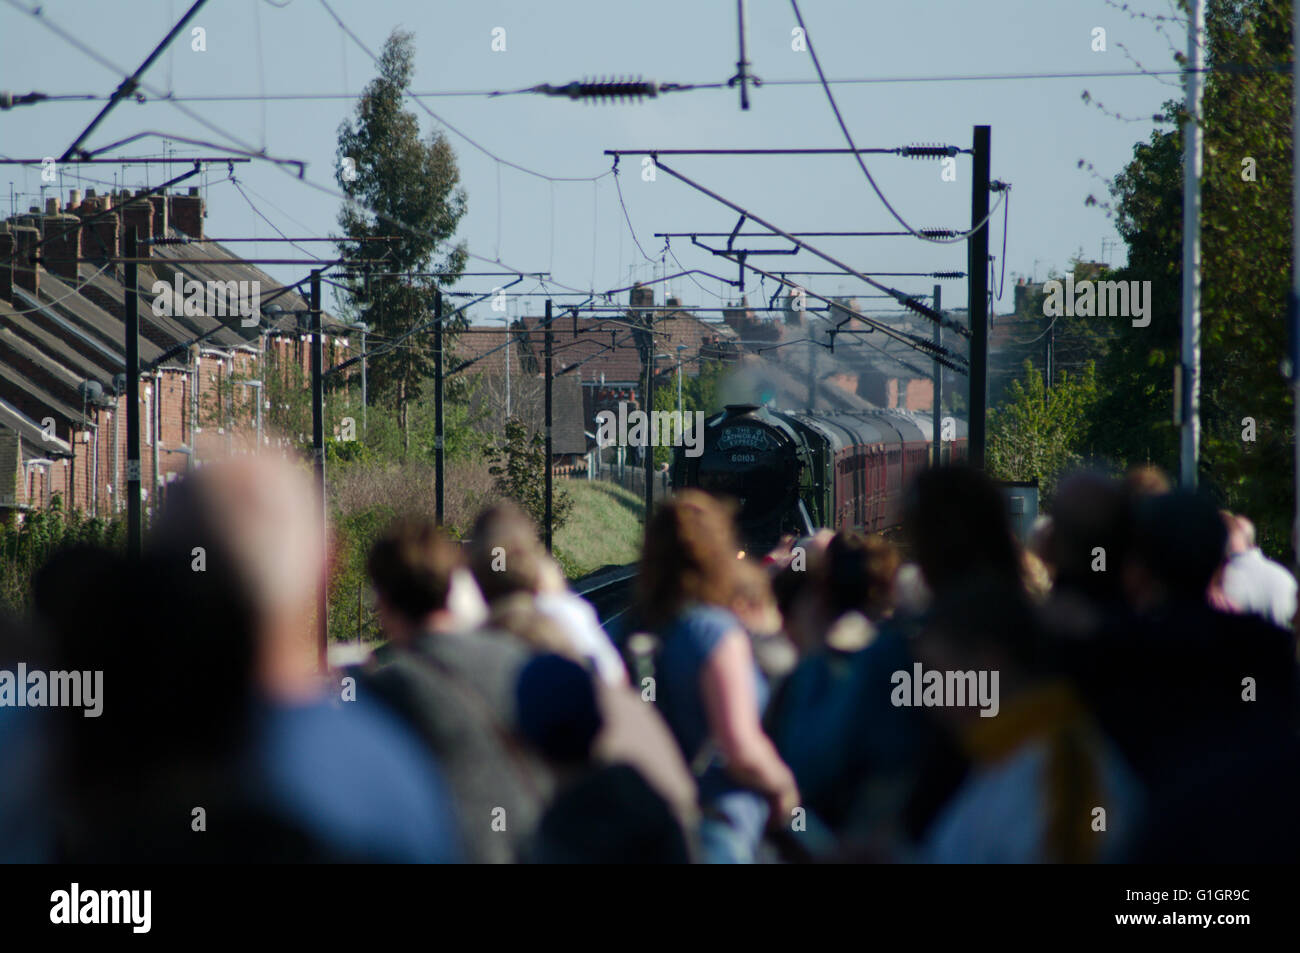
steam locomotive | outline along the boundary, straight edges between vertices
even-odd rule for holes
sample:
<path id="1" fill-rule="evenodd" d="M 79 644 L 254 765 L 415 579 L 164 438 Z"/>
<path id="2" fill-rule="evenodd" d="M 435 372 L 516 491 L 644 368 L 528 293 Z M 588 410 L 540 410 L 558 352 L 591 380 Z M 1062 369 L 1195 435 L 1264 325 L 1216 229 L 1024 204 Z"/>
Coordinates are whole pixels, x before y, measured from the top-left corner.
<path id="1" fill-rule="evenodd" d="M 733 498 L 739 505 L 737 520 L 747 551 L 762 553 L 773 547 L 784 533 L 808 534 L 820 527 L 853 527 L 869 532 L 885 532 L 901 523 L 902 492 L 910 476 L 930 466 L 933 430 L 930 416 L 895 410 L 863 412 L 786 412 L 750 404 L 734 404 L 706 421 L 702 450 L 697 457 L 687 456 L 683 448 L 676 449 L 671 471 L 673 487 L 697 487 L 715 495 Z M 941 421 L 941 451 L 943 463 L 966 459 L 967 422 L 949 417 Z"/>

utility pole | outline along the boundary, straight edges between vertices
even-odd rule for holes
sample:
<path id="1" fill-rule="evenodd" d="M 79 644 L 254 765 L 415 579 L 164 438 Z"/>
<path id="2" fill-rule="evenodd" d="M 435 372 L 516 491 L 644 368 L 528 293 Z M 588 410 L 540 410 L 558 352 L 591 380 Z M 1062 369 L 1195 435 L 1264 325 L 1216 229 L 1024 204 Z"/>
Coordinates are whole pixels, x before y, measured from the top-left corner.
<path id="1" fill-rule="evenodd" d="M 321 269 L 313 269 L 310 276 L 309 326 L 311 340 L 310 361 L 313 425 L 313 467 L 321 519 L 322 539 L 327 538 L 327 510 L 325 492 L 324 401 L 323 392 L 323 348 L 321 310 Z M 317 590 L 318 664 L 321 674 L 327 670 L 328 620 L 327 586 L 322 580 Z"/>
<path id="2" fill-rule="evenodd" d="M 1300 508 L 1300 96 L 1293 96 L 1293 284 L 1289 304 L 1289 359 L 1295 416 L 1294 504 Z M 1300 59 L 1293 59 L 1293 89 L 1300 90 Z M 1294 26 L 1293 36 L 1300 36 L 1300 3 L 1293 4 Z M 1298 510 L 1293 527 L 1300 527 L 1300 510 Z M 1296 562 L 1300 565 L 1300 546 L 1296 547 Z"/>
<path id="3" fill-rule="evenodd" d="M 442 318 L 442 291 L 435 287 L 434 296 L 435 406 L 435 465 L 436 499 L 435 514 L 438 525 L 443 525 L 445 506 L 444 480 L 445 474 L 444 443 L 444 415 L 443 411 L 444 383 L 443 329 Z"/>
<path id="4" fill-rule="evenodd" d="M 933 386 L 932 441 L 933 467 L 942 465 L 941 418 L 942 367 L 936 359 L 933 363 Z M 933 309 L 942 315 L 941 296 L 941 286 L 937 283 L 933 287 Z M 935 321 L 933 331 L 934 343 L 937 350 L 942 345 L 942 325 Z"/>
<path id="5" fill-rule="evenodd" d="M 747 56 L 746 27 L 745 23 L 747 0 L 737 0 L 738 16 L 739 56 L 737 64 L 738 72 L 731 82 L 738 83 L 740 90 L 741 109 L 746 112 L 749 108 L 748 85 L 752 80 L 749 73 L 749 64 Z"/>
<path id="6" fill-rule="evenodd" d="M 968 307 L 971 334 L 969 372 L 969 421 L 968 454 L 970 465 L 982 470 L 985 464 L 987 395 L 988 315 L 988 226 L 990 183 L 990 160 L 991 130 L 989 126 L 975 126 L 973 146 L 972 199 L 972 233 L 968 241 Z"/>
<path id="7" fill-rule="evenodd" d="M 1191 0 L 1187 41 L 1186 106 L 1187 118 L 1184 124 L 1183 251 L 1182 274 L 1182 330 L 1181 343 L 1182 395 L 1180 447 L 1180 484 L 1190 490 L 1196 487 L 1200 432 L 1199 409 L 1200 371 L 1200 267 L 1201 263 L 1200 230 L 1202 151 L 1202 129 L 1200 123 L 1204 58 L 1202 43 L 1205 29 L 1204 0 Z"/>
<path id="8" fill-rule="evenodd" d="M 553 363 L 552 298 L 545 301 L 544 362 L 545 381 L 544 408 L 545 466 L 545 541 L 548 552 L 552 551 L 553 537 L 553 484 L 552 461 Z"/>
<path id="9" fill-rule="evenodd" d="M 651 415 L 654 407 L 655 389 L 654 371 L 655 367 L 655 347 L 651 328 L 652 312 L 645 312 L 643 319 L 646 326 L 643 339 L 643 350 L 646 373 L 645 400 L 645 411 L 648 431 L 650 427 Z M 645 525 L 648 525 L 653 509 L 653 458 L 650 435 L 647 431 L 643 435 L 642 450 L 644 469 L 644 503 Z"/>
<path id="10" fill-rule="evenodd" d="M 363 425 L 363 439 L 367 434 L 367 365 L 366 354 L 368 325 L 363 322 L 360 326 L 361 334 L 361 394 Z"/>
<path id="11" fill-rule="evenodd" d="M 683 370 L 682 351 L 688 346 L 681 344 L 677 346 L 677 410 L 680 418 L 683 412 Z M 685 425 L 683 422 L 683 429 Z"/>
<path id="12" fill-rule="evenodd" d="M 1045 347 L 1045 379 L 1046 390 L 1051 391 L 1054 376 L 1053 359 L 1054 355 L 1055 317 L 1049 323 L 1046 334 Z"/>
<path id="13" fill-rule="evenodd" d="M 127 449 L 126 472 L 128 539 L 128 554 L 131 560 L 138 561 L 141 555 L 142 539 L 139 380 L 139 333 L 137 244 L 138 236 L 136 226 L 128 226 L 125 231 L 125 290 L 124 297 L 127 418 Z"/>

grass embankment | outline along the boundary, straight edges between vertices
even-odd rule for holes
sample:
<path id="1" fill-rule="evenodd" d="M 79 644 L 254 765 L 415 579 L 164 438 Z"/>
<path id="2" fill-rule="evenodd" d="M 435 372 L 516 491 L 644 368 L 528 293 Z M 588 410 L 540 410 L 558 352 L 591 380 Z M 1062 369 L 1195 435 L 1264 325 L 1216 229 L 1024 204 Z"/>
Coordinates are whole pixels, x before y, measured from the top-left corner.
<path id="1" fill-rule="evenodd" d="M 567 523 L 554 535 L 553 548 L 570 579 L 578 578 L 606 565 L 634 563 L 639 557 L 642 534 L 642 500 L 639 495 L 615 484 L 603 481 L 557 480 L 556 487 L 572 495 L 574 505 Z"/>

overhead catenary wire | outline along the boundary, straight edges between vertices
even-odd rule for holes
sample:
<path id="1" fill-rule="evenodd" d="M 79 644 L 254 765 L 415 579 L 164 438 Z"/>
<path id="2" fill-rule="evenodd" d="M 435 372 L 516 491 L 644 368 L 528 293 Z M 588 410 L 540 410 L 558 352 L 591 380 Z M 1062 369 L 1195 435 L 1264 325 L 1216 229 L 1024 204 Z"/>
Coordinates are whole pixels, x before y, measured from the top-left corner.
<path id="1" fill-rule="evenodd" d="M 895 209 L 878 185 L 868 169 L 845 122 L 823 71 L 812 41 L 802 17 L 797 0 L 790 1 L 800 27 L 803 31 L 808 52 L 832 110 L 849 146 L 854 152 L 854 157 L 876 195 L 895 220 L 917 239 L 935 243 L 953 243 L 966 240 L 982 228 L 996 209 L 996 204 L 980 222 L 973 224 L 970 230 L 950 237 L 939 237 L 927 235 L 911 226 Z"/>
<path id="2" fill-rule="evenodd" d="M 434 112 L 418 98 L 411 97 L 408 90 L 403 90 L 403 95 L 413 100 L 429 116 L 477 150 L 496 161 L 526 174 L 550 181 L 569 181 L 573 182 L 590 181 L 603 177 L 607 172 L 594 176 L 564 177 L 547 175 L 504 158 L 489 149 Z M 326 0 L 318 0 L 340 28 L 373 62 L 377 66 L 381 66 L 380 60 L 343 21 Z"/>
<path id="3" fill-rule="evenodd" d="M 1223 63 L 1196 70 L 1181 68 L 1162 70 L 1113 70 L 979 74 L 960 74 L 827 78 L 830 86 L 927 83 L 998 82 L 1087 79 L 1152 78 L 1167 76 L 1184 77 L 1190 73 L 1250 76 L 1261 73 L 1286 72 L 1292 68 L 1290 63 L 1266 64 L 1244 64 Z M 146 95 L 137 91 L 134 97 L 136 102 L 200 103 L 205 102 L 242 102 L 345 101 L 358 99 L 363 93 L 340 93 L 198 94 L 178 95 L 169 93 Z M 514 90 L 460 89 L 407 91 L 406 95 L 412 99 L 433 98 L 500 98 L 526 94 L 532 91 L 526 88 Z M 93 93 L 54 95 L 32 94 L 31 103 L 90 101 L 107 101 L 109 95 Z M 818 79 L 790 78 L 763 81 L 763 86 L 788 87 L 819 85 Z M 692 83 L 684 85 L 692 89 L 718 89 L 727 87 L 725 83 Z"/>

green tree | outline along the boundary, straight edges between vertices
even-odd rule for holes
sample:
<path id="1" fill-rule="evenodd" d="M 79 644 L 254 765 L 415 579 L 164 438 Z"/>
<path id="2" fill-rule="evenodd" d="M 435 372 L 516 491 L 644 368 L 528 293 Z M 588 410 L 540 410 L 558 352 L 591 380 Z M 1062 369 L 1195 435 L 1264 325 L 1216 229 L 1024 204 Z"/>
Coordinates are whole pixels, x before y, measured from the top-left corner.
<path id="1" fill-rule="evenodd" d="M 505 424 L 505 437 L 503 443 L 486 447 L 485 456 L 490 464 L 488 471 L 494 478 L 494 488 L 496 492 L 517 502 L 540 527 L 545 525 L 545 468 L 549 463 L 546 458 L 544 439 L 540 433 L 529 434 L 526 425 L 516 417 L 510 417 Z M 566 491 L 554 487 L 552 501 L 552 533 L 564 526 L 574 502 Z"/>
<path id="2" fill-rule="evenodd" d="M 398 408 L 404 454 L 410 451 L 409 406 L 422 395 L 433 369 L 432 305 L 434 288 L 451 284 L 463 270 L 467 256 L 464 244 L 449 246 L 467 204 L 453 150 L 441 131 L 422 141 L 417 116 L 402 108 L 403 93 L 411 83 L 414 57 L 413 34 L 398 30 L 389 35 L 380 58 L 380 75 L 369 83 L 357 104 L 354 117 L 339 126 L 336 178 L 350 201 L 340 210 L 339 223 L 346 235 L 337 243 L 341 254 L 351 258 L 384 258 L 383 271 L 353 279 L 348 291 L 349 307 L 371 327 L 375 344 L 369 363 L 369 401 L 392 403 Z M 382 242 L 360 242 L 360 238 L 392 237 Z"/>
<path id="3" fill-rule="evenodd" d="M 1234 64 L 1234 68 L 1207 72 L 1204 102 L 1204 161 L 1202 185 L 1202 357 L 1200 481 L 1215 490 L 1229 508 L 1246 512 L 1258 523 L 1262 545 L 1277 556 L 1285 552 L 1291 519 L 1294 428 L 1291 391 L 1277 371 L 1285 343 L 1285 306 L 1291 263 L 1292 90 L 1289 71 L 1276 69 L 1292 60 L 1291 5 L 1283 0 L 1210 0 L 1207 9 L 1207 63 Z M 1111 185 L 1117 226 L 1129 249 L 1127 266 L 1112 277 L 1152 282 L 1152 321 L 1143 329 L 1123 321 L 1100 374 L 1105 395 L 1092 428 L 1096 446 L 1121 463 L 1154 462 L 1176 472 L 1179 436 L 1171 420 L 1173 367 L 1180 361 L 1182 132 L 1177 125 L 1136 145 L 1133 159 Z M 1182 123 L 1180 104 L 1171 101 L 1164 110 L 1167 122 Z M 1255 421 L 1255 441 L 1242 439 L 1247 416 Z"/>
<path id="4" fill-rule="evenodd" d="M 697 411 L 703 412 L 707 417 L 721 410 L 722 404 L 719 389 L 720 382 L 726 370 L 726 366 L 722 362 L 705 360 L 700 362 L 700 370 L 697 376 L 683 376 L 682 387 L 682 407 L 684 416 L 689 420 L 689 415 Z M 673 412 L 677 410 L 677 381 L 675 367 L 672 373 L 664 373 L 657 379 L 654 397 L 654 410 Z M 671 460 L 672 447 L 661 446 L 654 448 L 654 461 L 656 465 Z"/>
<path id="5" fill-rule="evenodd" d="M 1008 387 L 1006 399 L 990 415 L 987 436 L 986 463 L 989 474 L 998 479 L 1024 481 L 1037 479 L 1044 500 L 1050 500 L 1058 479 L 1084 462 L 1087 448 L 1088 424 L 1099 398 L 1094 362 L 1087 362 L 1081 374 L 1074 376 L 1062 371 L 1050 389 L 1046 387 L 1042 375 L 1030 361 L 1025 361 L 1023 381 L 1013 381 Z"/>

